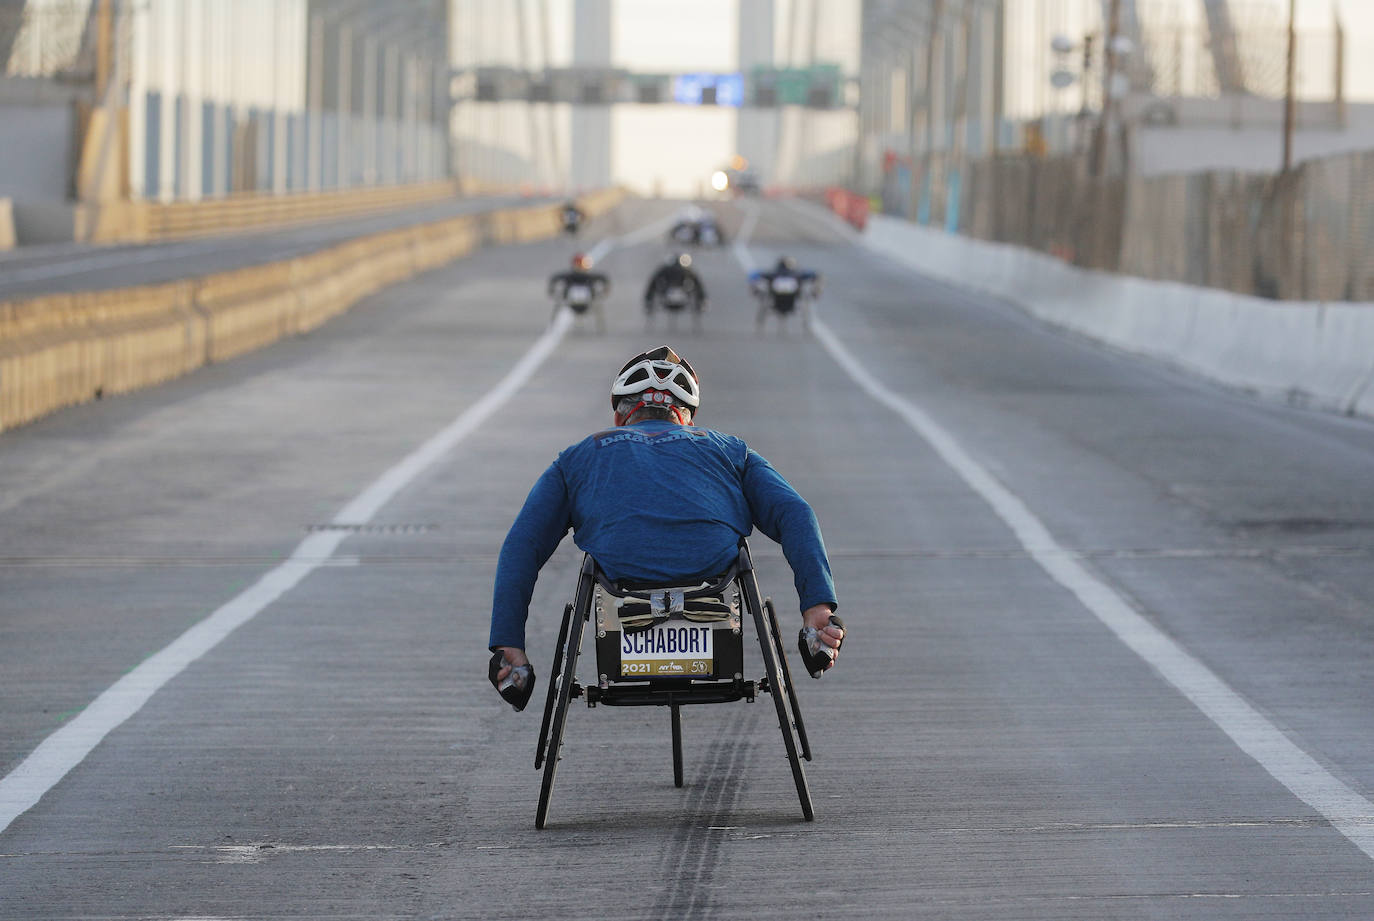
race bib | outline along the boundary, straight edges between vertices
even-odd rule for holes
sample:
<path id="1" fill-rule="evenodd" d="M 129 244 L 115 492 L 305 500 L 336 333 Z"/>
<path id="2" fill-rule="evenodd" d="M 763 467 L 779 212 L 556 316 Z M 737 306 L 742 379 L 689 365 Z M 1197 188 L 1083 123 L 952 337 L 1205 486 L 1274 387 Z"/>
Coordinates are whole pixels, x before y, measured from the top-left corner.
<path id="1" fill-rule="evenodd" d="M 796 294 L 799 289 L 799 283 L 797 279 L 791 276 L 778 276 L 773 279 L 772 284 L 772 289 L 774 293 L 784 295 Z"/>
<path id="2" fill-rule="evenodd" d="M 591 292 L 589 287 L 581 284 L 568 286 L 566 293 L 566 299 L 569 303 L 576 304 L 586 304 L 590 302 L 591 298 Z"/>
<path id="3" fill-rule="evenodd" d="M 640 632 L 622 634 L 620 648 L 622 677 L 644 676 L 677 677 L 711 677 L 713 673 L 713 631 L 710 625 L 689 623 L 679 620 L 671 620 Z"/>

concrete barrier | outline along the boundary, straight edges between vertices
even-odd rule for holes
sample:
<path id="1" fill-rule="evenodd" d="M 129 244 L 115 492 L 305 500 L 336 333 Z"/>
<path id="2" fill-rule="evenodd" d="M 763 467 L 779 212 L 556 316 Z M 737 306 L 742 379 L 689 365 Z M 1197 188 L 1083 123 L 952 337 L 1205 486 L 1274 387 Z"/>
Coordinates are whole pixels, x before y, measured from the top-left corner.
<path id="1" fill-rule="evenodd" d="M 959 287 L 1006 299 L 1044 321 L 1132 353 L 1153 358 L 1230 387 L 1295 404 L 1347 414 L 1374 417 L 1374 303 L 1328 302 L 1279 302 L 1224 291 L 1082 270 L 1032 250 L 957 236 L 887 216 L 873 216 L 862 239 L 867 246 L 921 273 Z"/>
<path id="2" fill-rule="evenodd" d="M 383 232 L 351 240 L 306 256 L 158 285 L 34 297 L 0 304 L 0 431 L 29 422 L 56 409 L 166 381 L 209 363 L 228 359 L 292 335 L 312 330 L 384 287 L 460 258 L 481 245 L 522 242 L 551 237 L 562 230 L 557 205 L 547 205 L 465 216 Z M 624 200 L 625 191 L 611 188 L 578 199 L 579 207 L 591 217 L 604 213 Z"/>
<path id="3" fill-rule="evenodd" d="M 235 231 L 244 231 L 359 214 L 440 201 L 460 195 L 458 183 L 446 180 L 430 182 L 315 192 L 287 193 L 249 192 L 198 201 L 169 202 L 116 200 L 77 210 L 74 238 L 91 242 L 140 242 L 184 239 Z"/>

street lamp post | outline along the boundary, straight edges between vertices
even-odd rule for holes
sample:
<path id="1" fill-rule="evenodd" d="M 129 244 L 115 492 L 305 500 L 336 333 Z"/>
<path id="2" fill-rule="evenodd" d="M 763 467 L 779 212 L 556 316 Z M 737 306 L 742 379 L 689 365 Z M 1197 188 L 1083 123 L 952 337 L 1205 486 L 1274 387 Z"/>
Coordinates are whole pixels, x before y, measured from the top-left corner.
<path id="1" fill-rule="evenodd" d="M 1297 0 L 1290 0 L 1287 33 L 1287 58 L 1286 62 L 1282 168 L 1282 172 L 1286 174 L 1292 169 L 1294 133 L 1295 129 L 1295 85 L 1296 34 L 1295 21 Z"/>
<path id="2" fill-rule="evenodd" d="M 1104 53 L 1103 96 L 1101 110 L 1094 138 L 1092 176 L 1101 177 L 1106 173 L 1108 147 L 1107 140 L 1109 124 L 1114 110 L 1114 81 L 1118 50 L 1117 41 L 1120 23 L 1121 0 L 1111 0 L 1106 33 L 1107 38 Z"/>
<path id="3" fill-rule="evenodd" d="M 1086 126 L 1090 116 L 1090 80 L 1093 68 L 1097 36 L 1090 33 L 1083 36 L 1080 43 L 1062 34 L 1054 36 L 1050 46 L 1057 59 L 1055 69 L 1050 76 L 1051 85 L 1057 90 L 1066 91 L 1077 84 L 1079 88 L 1079 106 L 1076 118 L 1074 149 L 1077 154 L 1090 150 L 1091 140 Z M 1076 70 L 1068 56 L 1076 53 L 1080 54 L 1079 63 Z"/>

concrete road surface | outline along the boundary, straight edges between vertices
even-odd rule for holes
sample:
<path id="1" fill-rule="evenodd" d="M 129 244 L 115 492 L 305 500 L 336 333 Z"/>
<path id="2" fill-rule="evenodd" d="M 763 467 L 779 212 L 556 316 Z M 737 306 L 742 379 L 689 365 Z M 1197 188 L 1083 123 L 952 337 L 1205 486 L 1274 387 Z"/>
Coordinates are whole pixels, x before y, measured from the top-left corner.
<path id="1" fill-rule="evenodd" d="M 786 201 L 716 205 L 734 245 L 696 255 L 712 300 L 701 331 L 647 328 L 639 300 L 673 204 L 635 201 L 588 228 L 614 284 L 605 336 L 583 322 L 550 324 L 543 284 L 572 252 L 567 240 L 489 250 L 368 299 L 323 329 L 147 392 L 70 409 L 0 439 L 0 918 L 1117 919 L 1370 919 L 1374 902 L 1374 426 L 1257 403 L 1046 331 L 1010 308 L 930 283 L 865 252 L 811 207 Z M 835 672 L 799 688 L 816 756 L 807 767 L 818 819 L 803 822 L 769 700 L 685 710 L 686 787 L 673 787 L 667 713 L 573 706 L 548 829 L 532 827 L 540 777 L 531 766 L 540 706 L 514 715 L 485 682 L 487 625 L 496 551 L 530 485 L 560 449 L 608 422 L 608 381 L 627 356 L 667 340 L 703 375 L 701 424 L 743 435 L 811 500 L 822 523 L 850 636 Z M 756 326 L 744 270 L 784 252 L 824 273 L 826 288 L 814 328 Z M 543 572 L 531 611 L 530 654 L 544 677 L 580 556 L 569 539 Z M 754 536 L 763 587 L 794 627 L 797 601 L 778 548 Z"/>

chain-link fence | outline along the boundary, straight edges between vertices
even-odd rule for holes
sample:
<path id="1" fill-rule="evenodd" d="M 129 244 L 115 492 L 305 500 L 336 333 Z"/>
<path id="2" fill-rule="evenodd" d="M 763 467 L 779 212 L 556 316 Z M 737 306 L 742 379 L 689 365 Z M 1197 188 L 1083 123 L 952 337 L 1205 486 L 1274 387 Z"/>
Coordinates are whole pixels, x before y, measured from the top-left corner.
<path id="1" fill-rule="evenodd" d="M 935 156 L 910 166 L 894 162 L 886 178 L 884 210 L 982 239 L 1038 249 L 1080 266 L 1287 300 L 1374 302 L 1374 151 L 1309 161 L 1287 174 L 1269 175 L 1224 171 L 1146 178 L 1091 179 L 1082 157 L 1036 158 L 1019 154 L 969 162 Z"/>
<path id="2" fill-rule="evenodd" d="M 1181 96 L 1212 98 L 1232 91 L 1279 99 L 1285 94 L 1288 44 L 1287 22 L 1277 5 L 1233 2 L 1226 5 L 1224 15 L 1229 32 L 1214 32 L 1213 23 L 1181 15 L 1184 9 L 1173 3 L 1138 3 L 1139 44 L 1124 62 L 1134 88 L 1164 97 Z M 1301 30 L 1297 35 L 1295 63 L 1299 97 L 1327 100 L 1337 96 L 1340 32 L 1326 30 Z"/>
<path id="3" fill-rule="evenodd" d="M 19 0 L 0 0 L 0 75 L 34 77 L 91 78 L 94 66 L 91 32 L 95 3 L 91 0 L 52 0 L 39 4 L 23 2 Z"/>

